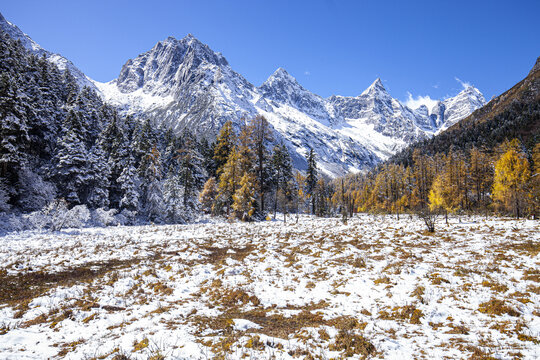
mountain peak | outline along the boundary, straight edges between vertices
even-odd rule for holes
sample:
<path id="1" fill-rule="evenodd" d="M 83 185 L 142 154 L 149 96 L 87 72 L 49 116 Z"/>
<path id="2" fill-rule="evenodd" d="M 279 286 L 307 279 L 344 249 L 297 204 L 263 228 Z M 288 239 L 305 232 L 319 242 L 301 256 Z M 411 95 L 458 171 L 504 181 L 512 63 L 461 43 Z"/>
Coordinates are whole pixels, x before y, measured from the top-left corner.
<path id="1" fill-rule="evenodd" d="M 455 98 L 463 97 L 471 99 L 476 99 L 481 102 L 485 104 L 485 100 L 482 93 L 475 87 L 473 85 L 467 84 L 464 88 Z"/>
<path id="2" fill-rule="evenodd" d="M 297 80 L 287 72 L 284 68 L 280 67 L 275 70 L 275 72 L 268 78 L 279 78 L 283 79 L 283 78 L 287 79 L 291 79 L 295 81 Z"/>
<path id="3" fill-rule="evenodd" d="M 284 85 L 282 84 L 293 84 L 296 88 L 300 86 L 295 78 L 291 75 L 283 68 L 279 66 L 268 78 L 261 86 L 261 88 L 266 87 L 273 87 L 280 83 L 279 87 Z"/>
<path id="4" fill-rule="evenodd" d="M 188 33 L 181 41 L 189 44 L 195 43 L 198 44 L 203 45 L 203 43 L 195 37 L 192 33 Z"/>
<path id="5" fill-rule="evenodd" d="M 387 91 L 384 86 L 380 78 L 378 78 L 360 95 L 364 95 L 378 93 L 387 93 Z"/>

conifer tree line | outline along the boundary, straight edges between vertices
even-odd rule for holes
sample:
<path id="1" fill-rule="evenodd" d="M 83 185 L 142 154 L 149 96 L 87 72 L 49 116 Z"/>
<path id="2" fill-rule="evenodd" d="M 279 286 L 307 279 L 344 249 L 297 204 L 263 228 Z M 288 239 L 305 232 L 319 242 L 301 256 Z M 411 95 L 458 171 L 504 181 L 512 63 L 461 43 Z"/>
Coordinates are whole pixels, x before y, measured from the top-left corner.
<path id="1" fill-rule="evenodd" d="M 351 214 L 357 212 L 392 213 L 399 217 L 403 213 L 417 213 L 423 211 L 445 214 L 448 222 L 448 214 L 470 213 L 510 215 L 518 218 L 527 216 L 537 218 L 540 214 L 540 142 L 528 151 L 517 139 L 505 141 L 493 148 L 473 148 L 468 151 L 452 149 L 445 154 L 428 155 L 422 154 L 418 149 L 414 151 L 411 166 L 388 162 L 367 173 L 350 175 L 333 182 L 332 204 L 334 211 L 344 208 Z"/>
<path id="2" fill-rule="evenodd" d="M 25 213 L 46 209 L 51 203 L 61 201 L 66 208 L 83 205 L 90 209 L 115 209 L 128 223 L 136 220 L 164 222 L 182 222 L 191 220 L 198 206 L 197 195 L 211 169 L 203 154 L 208 151 L 208 143 L 196 140 L 187 130 L 176 136 L 171 130 L 156 129 L 150 121 L 120 116 L 114 108 L 104 103 L 94 91 L 86 87 L 81 90 L 68 70 L 62 72 L 44 58 L 35 56 L 26 51 L 19 41 L 14 41 L 3 32 L 0 36 L 0 213 Z"/>

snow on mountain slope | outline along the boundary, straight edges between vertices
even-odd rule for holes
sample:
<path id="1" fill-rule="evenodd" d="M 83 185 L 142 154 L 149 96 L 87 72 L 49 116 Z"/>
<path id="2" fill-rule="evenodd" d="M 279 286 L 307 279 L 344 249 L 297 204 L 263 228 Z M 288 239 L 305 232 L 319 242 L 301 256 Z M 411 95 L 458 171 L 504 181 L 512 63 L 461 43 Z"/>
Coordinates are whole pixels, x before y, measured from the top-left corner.
<path id="1" fill-rule="evenodd" d="M 59 54 L 53 53 L 44 49 L 27 35 L 23 32 L 15 25 L 5 19 L 0 12 L 0 30 L 5 32 L 12 38 L 16 40 L 20 40 L 22 45 L 33 54 L 40 56 L 45 56 L 47 60 L 56 65 L 62 71 L 68 69 L 75 79 L 80 87 L 88 86 L 93 89 L 95 89 L 94 83 L 80 70 L 70 61 Z"/>
<path id="2" fill-rule="evenodd" d="M 190 34 L 181 40 L 170 37 L 156 44 L 151 50 L 127 61 L 121 70 L 118 78 L 106 84 L 95 83 L 105 99 L 117 105 L 127 113 L 134 113 L 151 118 L 159 125 L 167 126 L 179 132 L 186 128 L 198 135 L 212 140 L 225 122 L 231 120 L 237 128 L 243 120 L 258 115 L 264 115 L 276 132 L 276 141 L 284 141 L 291 153 L 295 167 L 303 170 L 306 166 L 305 157 L 311 147 L 315 151 L 321 171 L 331 177 L 368 168 L 387 158 L 410 143 L 432 136 L 448 121 L 454 122 L 467 115 L 482 104 L 483 98 L 478 90 L 472 88 L 440 103 L 430 114 L 426 107 L 412 110 L 390 96 L 379 78 L 357 97 L 334 96 L 325 99 L 305 89 L 284 68 L 278 68 L 258 89 L 232 69 L 226 59 Z"/>
<path id="3" fill-rule="evenodd" d="M 456 96 L 445 100 L 442 102 L 445 108 L 444 119 L 442 122 L 442 126 L 437 130 L 437 133 L 442 131 L 457 123 L 457 122 L 471 114 L 475 110 L 486 104 L 486 101 L 482 93 L 477 89 L 469 85 Z"/>
<path id="4" fill-rule="evenodd" d="M 266 99 L 272 100 L 273 104 L 281 104 L 288 105 L 295 108 L 313 118 L 326 125 L 331 125 L 328 121 L 332 118 L 326 106 L 326 101 L 321 97 L 308 91 L 299 84 L 295 78 L 290 75 L 282 68 L 278 68 L 258 89 L 262 96 Z"/>

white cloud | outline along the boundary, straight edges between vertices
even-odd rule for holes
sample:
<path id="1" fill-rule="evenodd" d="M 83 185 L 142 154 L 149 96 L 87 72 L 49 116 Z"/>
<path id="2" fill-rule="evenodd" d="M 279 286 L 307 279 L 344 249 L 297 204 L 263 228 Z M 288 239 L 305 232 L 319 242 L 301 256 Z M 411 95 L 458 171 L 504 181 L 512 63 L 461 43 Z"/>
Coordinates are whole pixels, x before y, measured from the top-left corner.
<path id="1" fill-rule="evenodd" d="M 311 75 L 310 71 L 308 70 L 307 69 L 304 73 L 304 75 L 308 76 Z"/>
<path id="2" fill-rule="evenodd" d="M 438 100 L 431 99 L 429 95 L 423 96 L 419 95 L 415 99 L 409 91 L 408 93 L 408 97 L 406 101 L 404 102 L 406 106 L 412 109 L 416 109 L 420 107 L 421 105 L 425 105 L 428 109 L 428 111 L 431 111 L 433 107 L 437 104 Z"/>
<path id="3" fill-rule="evenodd" d="M 472 86 L 470 83 L 463 81 L 457 77 L 455 77 L 455 80 L 461 84 L 464 89 L 469 87 Z"/>

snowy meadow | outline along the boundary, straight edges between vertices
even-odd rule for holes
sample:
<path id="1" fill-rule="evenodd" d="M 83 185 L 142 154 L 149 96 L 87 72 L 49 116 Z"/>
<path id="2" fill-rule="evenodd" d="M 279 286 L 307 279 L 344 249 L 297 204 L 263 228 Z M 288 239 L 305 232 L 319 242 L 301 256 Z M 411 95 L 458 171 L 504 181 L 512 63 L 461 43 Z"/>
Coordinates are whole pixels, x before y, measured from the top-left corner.
<path id="1" fill-rule="evenodd" d="M 404 216 L 398 221 L 392 216 L 357 215 L 344 224 L 338 219 L 301 216 L 298 223 L 277 221 L 246 223 L 215 222 L 202 224 L 69 229 L 56 232 L 22 232 L 0 236 L 0 359 L 64 358 L 69 359 L 293 359 L 373 358 L 390 359 L 532 359 L 540 357 L 540 235 L 538 221 L 472 217 L 453 219 L 447 227 L 440 219 L 435 234 L 427 233 L 421 220 Z"/>

